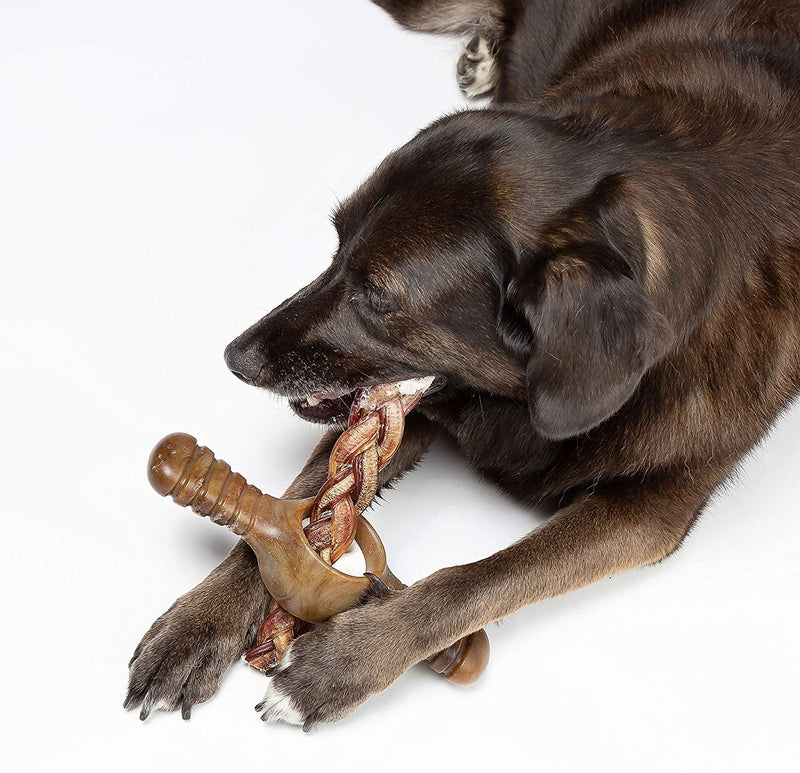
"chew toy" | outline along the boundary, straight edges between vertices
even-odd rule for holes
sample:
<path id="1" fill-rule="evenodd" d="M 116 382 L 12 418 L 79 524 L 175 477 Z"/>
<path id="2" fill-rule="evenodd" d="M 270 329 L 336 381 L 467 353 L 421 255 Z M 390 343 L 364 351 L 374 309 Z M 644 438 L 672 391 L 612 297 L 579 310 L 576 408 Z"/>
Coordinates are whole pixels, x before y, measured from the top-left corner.
<path id="1" fill-rule="evenodd" d="M 263 493 L 189 435 L 176 433 L 163 438 L 149 455 L 148 478 L 155 491 L 231 530 L 246 541 L 257 556 L 260 574 L 272 598 L 267 617 L 259 628 L 254 646 L 244 657 L 254 667 L 267 671 L 278 663 L 294 638 L 309 627 L 356 605 L 375 581 L 367 576 L 358 577 L 341 572 L 332 566 L 355 539 L 363 554 L 367 572 L 395 591 L 405 587 L 388 568 L 385 551 L 378 534 L 361 513 L 369 505 L 378 487 L 378 474 L 399 447 L 403 435 L 405 415 L 420 401 L 424 388 L 412 381 L 366 388 L 356 392 L 347 427 L 334 446 L 329 460 L 329 475 L 316 497 L 298 500 L 278 499 Z M 455 684 L 470 684 L 479 678 L 488 663 L 489 643 L 485 631 L 478 630 L 428 659 L 429 666 Z"/>

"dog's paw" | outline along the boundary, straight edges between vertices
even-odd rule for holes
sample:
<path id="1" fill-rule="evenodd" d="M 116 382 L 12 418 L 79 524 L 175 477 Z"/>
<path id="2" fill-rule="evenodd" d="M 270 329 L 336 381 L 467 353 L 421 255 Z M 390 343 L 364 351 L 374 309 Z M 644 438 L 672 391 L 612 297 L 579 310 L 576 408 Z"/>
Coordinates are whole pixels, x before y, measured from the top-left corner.
<path id="1" fill-rule="evenodd" d="M 254 628 L 233 613 L 204 614 L 202 609 L 187 602 L 187 597 L 183 597 L 153 624 L 137 647 L 129 664 L 128 692 L 123 705 L 127 710 L 141 706 L 140 719 L 145 720 L 153 710 L 174 710 L 180 707 L 184 719 L 190 719 L 192 706 L 210 699 L 215 694 L 226 671 L 244 650 Z"/>
<path id="2" fill-rule="evenodd" d="M 390 611 L 390 605 L 372 602 L 336 616 L 325 624 L 295 640 L 280 663 L 271 673 L 265 697 L 256 707 L 264 722 L 281 722 L 302 726 L 307 732 L 318 724 L 336 721 L 348 715 L 369 697 L 387 687 L 420 658 L 415 658 L 405 641 L 402 626 Z"/>
<path id="3" fill-rule="evenodd" d="M 460 89 L 468 98 L 476 98 L 492 91 L 495 85 L 496 75 L 495 59 L 490 46 L 486 38 L 476 35 L 465 44 L 464 50 L 457 63 L 457 78 Z"/>

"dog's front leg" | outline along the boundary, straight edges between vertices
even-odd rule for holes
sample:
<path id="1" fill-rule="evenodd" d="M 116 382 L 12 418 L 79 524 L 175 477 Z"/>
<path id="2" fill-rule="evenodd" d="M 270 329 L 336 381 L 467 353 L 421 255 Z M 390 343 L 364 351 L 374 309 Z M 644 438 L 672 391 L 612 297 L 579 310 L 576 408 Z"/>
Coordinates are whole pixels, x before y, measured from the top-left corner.
<path id="1" fill-rule="evenodd" d="M 209 576 L 196 587 L 176 600 L 170 608 L 154 622 L 137 647 L 129 664 L 129 682 L 125 708 L 132 708 L 141 704 L 141 718 L 145 719 L 153 708 L 172 710 L 181 707 L 184 719 L 189 719 L 192 705 L 209 699 L 215 694 L 226 670 L 251 644 L 257 628 L 265 616 L 269 598 L 260 576 L 254 554 L 242 540 Z M 408 416 L 402 444 L 380 476 L 380 486 L 386 485 L 413 467 L 425 452 L 435 433 L 432 424 L 419 414 Z M 327 477 L 329 454 L 340 432 L 331 430 L 320 441 L 300 474 L 285 493 L 286 498 L 302 498 L 315 495 Z"/>
<path id="2" fill-rule="evenodd" d="M 516 544 L 474 564 L 443 569 L 403 591 L 382 590 L 362 606 L 349 610 L 295 641 L 271 679 L 264 702 L 257 707 L 266 721 L 281 720 L 310 727 L 344 717 L 371 695 L 387 687 L 408 668 L 464 636 L 527 605 L 578 588 L 626 570 L 654 563 L 675 551 L 721 475 L 706 470 L 691 477 L 685 470 L 643 480 L 600 484 L 595 491 L 556 513 L 550 520 Z"/>

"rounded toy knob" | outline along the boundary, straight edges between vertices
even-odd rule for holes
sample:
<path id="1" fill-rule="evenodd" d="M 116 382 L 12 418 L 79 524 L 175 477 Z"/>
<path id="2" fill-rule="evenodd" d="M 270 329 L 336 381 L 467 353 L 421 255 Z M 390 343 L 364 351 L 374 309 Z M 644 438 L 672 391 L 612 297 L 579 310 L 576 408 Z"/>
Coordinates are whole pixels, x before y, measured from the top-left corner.
<path id="1" fill-rule="evenodd" d="M 485 630 L 481 629 L 457 641 L 445 649 L 427 659 L 427 663 L 435 671 L 441 674 L 450 682 L 460 685 L 468 685 L 477 681 L 486 669 L 490 654 L 490 643 Z"/>

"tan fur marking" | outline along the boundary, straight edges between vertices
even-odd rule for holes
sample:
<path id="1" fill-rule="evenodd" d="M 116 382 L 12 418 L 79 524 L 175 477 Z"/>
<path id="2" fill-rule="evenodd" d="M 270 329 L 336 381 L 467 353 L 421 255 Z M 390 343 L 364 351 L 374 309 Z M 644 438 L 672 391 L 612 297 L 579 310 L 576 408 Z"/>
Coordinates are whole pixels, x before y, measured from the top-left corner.
<path id="1" fill-rule="evenodd" d="M 632 202 L 638 217 L 645 245 L 646 255 L 646 269 L 644 281 L 645 288 L 648 292 L 653 290 L 665 279 L 667 265 L 666 256 L 662 247 L 662 242 L 658 230 L 657 221 L 640 201 L 634 198 Z"/>

